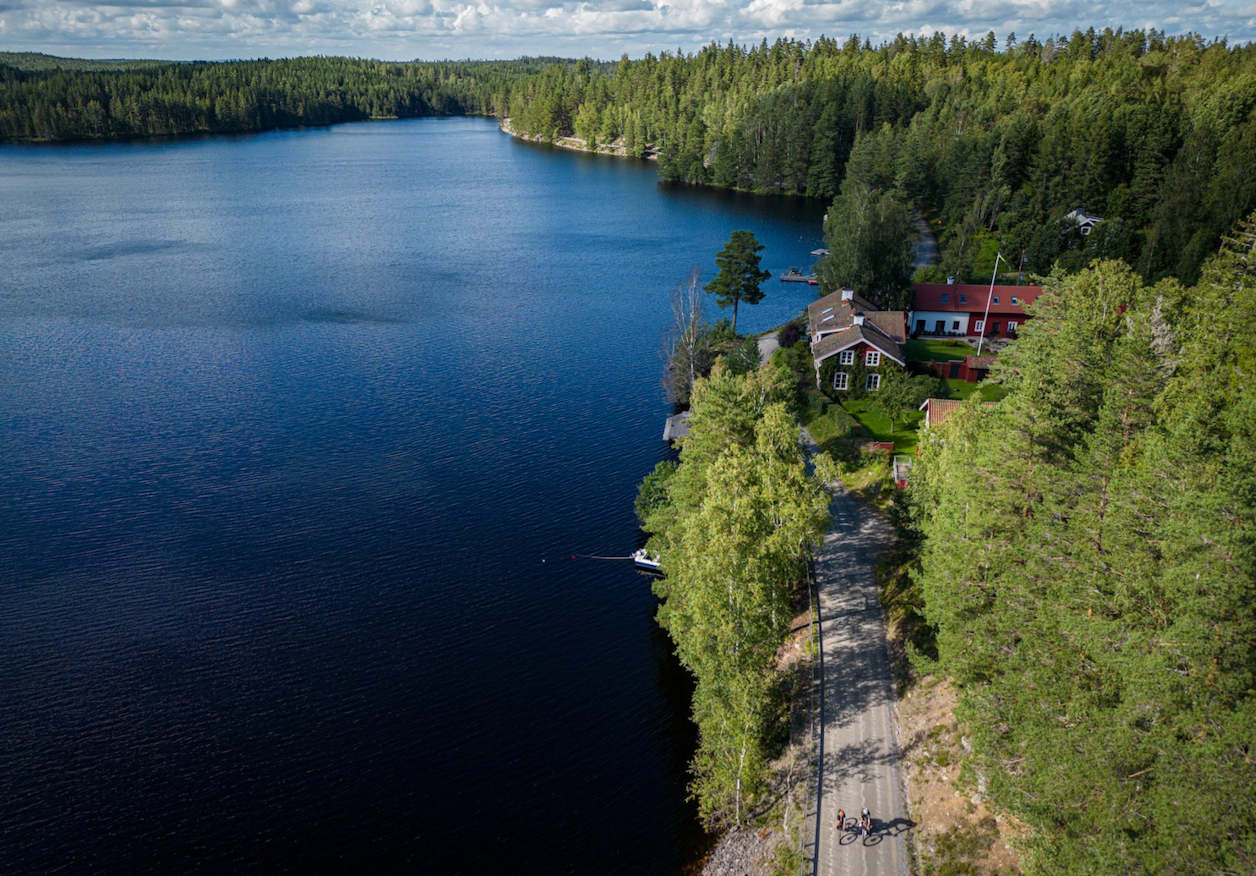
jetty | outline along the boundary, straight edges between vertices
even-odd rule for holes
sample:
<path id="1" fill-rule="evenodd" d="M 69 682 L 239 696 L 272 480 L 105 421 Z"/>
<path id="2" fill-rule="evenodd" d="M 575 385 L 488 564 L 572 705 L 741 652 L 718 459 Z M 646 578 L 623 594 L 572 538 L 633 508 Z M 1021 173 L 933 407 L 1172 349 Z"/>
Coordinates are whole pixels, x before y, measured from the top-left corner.
<path id="1" fill-rule="evenodd" d="M 780 277 L 781 282 L 797 282 L 808 283 L 814 285 L 817 277 L 814 273 L 808 274 L 804 274 L 801 268 L 794 267 L 789 267 Z"/>

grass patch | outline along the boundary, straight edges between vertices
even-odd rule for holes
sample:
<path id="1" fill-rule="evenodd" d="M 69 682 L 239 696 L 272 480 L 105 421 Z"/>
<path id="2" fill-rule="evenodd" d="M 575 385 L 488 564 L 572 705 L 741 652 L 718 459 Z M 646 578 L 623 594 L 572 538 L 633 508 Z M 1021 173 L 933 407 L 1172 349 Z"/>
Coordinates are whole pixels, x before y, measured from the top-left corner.
<path id="1" fill-rule="evenodd" d="M 867 399 L 845 402 L 844 407 L 863 428 L 866 435 L 864 441 L 893 442 L 895 453 L 914 455 L 918 440 L 918 429 L 923 420 L 924 414 L 918 411 L 911 414 L 903 420 L 894 422 L 894 432 L 890 431 L 890 420 L 871 410 L 872 402 Z"/>
<path id="2" fill-rule="evenodd" d="M 979 394 L 982 401 L 989 401 L 996 402 L 1007 396 L 1007 389 L 1001 385 L 986 383 L 976 384 L 957 379 L 947 379 L 941 380 L 947 386 L 947 394 L 944 398 L 963 400 L 975 394 Z"/>
<path id="3" fill-rule="evenodd" d="M 925 339 L 907 340 L 902 346 L 909 362 L 946 362 L 954 360 L 963 360 L 967 355 L 974 354 L 975 350 L 972 346 L 961 340 Z"/>

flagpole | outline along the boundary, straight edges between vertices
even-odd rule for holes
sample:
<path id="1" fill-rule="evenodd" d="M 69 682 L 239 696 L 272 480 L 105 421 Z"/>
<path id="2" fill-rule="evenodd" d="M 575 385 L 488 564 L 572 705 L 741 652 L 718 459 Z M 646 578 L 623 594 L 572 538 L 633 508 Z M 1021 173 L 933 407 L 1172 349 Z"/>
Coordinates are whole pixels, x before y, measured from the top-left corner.
<path id="1" fill-rule="evenodd" d="M 980 356 L 984 342 L 984 336 L 988 322 L 989 309 L 993 294 L 993 290 L 997 276 L 997 268 L 1001 255 L 1001 251 L 996 253 L 996 260 L 990 286 L 987 297 L 987 301 L 982 323 L 982 329 L 979 339 L 979 343 L 977 355 Z"/>

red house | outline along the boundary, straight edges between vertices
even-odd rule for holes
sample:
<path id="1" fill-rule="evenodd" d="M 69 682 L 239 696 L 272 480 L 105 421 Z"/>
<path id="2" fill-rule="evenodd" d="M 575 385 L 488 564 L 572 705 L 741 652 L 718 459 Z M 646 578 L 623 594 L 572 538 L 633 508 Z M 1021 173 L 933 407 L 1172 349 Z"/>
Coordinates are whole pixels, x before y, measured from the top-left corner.
<path id="1" fill-rule="evenodd" d="M 868 302 L 848 289 L 832 293 L 812 303 L 808 310 L 812 355 L 817 377 L 817 386 L 837 392 L 876 391 L 880 388 L 883 367 L 905 367 L 906 359 L 900 345 L 905 339 L 905 314 L 901 311 L 876 311 Z M 833 363 L 826 367 L 826 359 Z"/>
<path id="2" fill-rule="evenodd" d="M 913 337 L 924 335 L 966 337 L 978 336 L 1012 338 L 1029 317 L 1022 305 L 1034 302 L 1043 291 L 1041 286 L 994 286 L 975 284 L 913 284 L 914 308 L 907 321 Z"/>

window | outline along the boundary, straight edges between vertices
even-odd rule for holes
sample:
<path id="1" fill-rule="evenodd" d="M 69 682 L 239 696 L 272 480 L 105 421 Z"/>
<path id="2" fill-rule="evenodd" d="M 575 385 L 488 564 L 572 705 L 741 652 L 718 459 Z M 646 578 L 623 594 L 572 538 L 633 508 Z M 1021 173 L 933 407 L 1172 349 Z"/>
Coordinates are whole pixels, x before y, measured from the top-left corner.
<path id="1" fill-rule="evenodd" d="M 1013 305 L 1017 305 L 1018 303 L 1018 297 L 1016 296 L 1012 296 L 1011 299 L 1011 304 Z"/>
<path id="2" fill-rule="evenodd" d="M 866 375 L 865 388 L 866 391 L 874 391 L 878 389 L 881 377 L 880 373 L 870 373 Z"/>
<path id="3" fill-rule="evenodd" d="M 993 304 L 999 304 L 1000 300 L 998 295 L 994 295 L 992 300 Z"/>
<path id="4" fill-rule="evenodd" d="M 982 333 L 984 326 L 984 322 L 981 320 L 976 320 L 974 324 L 974 331 L 978 333 Z"/>
<path id="5" fill-rule="evenodd" d="M 870 367 L 877 367 L 880 363 L 880 352 L 871 350 L 866 352 L 865 357 L 865 366 Z"/>
<path id="6" fill-rule="evenodd" d="M 1009 321 L 1007 324 L 1007 331 L 1010 333 L 1014 333 L 1017 329 L 1018 323 L 1014 321 Z"/>
<path id="7" fill-rule="evenodd" d="M 945 304 L 949 302 L 949 296 L 946 292 L 941 295 L 941 302 Z"/>
<path id="8" fill-rule="evenodd" d="M 834 375 L 833 387 L 835 391 L 844 391 L 848 389 L 849 374 L 845 372 L 836 372 Z"/>
<path id="9" fill-rule="evenodd" d="M 853 365 L 855 361 L 855 354 L 854 350 L 846 350 L 839 353 L 839 363 L 843 365 Z"/>
<path id="10" fill-rule="evenodd" d="M 958 331 L 960 328 L 960 321 L 956 320 L 952 322 L 951 327 L 952 331 Z"/>
<path id="11" fill-rule="evenodd" d="M 967 299 L 965 294 L 961 294 L 959 297 L 959 301 L 961 304 L 966 303 L 967 303 Z"/>

